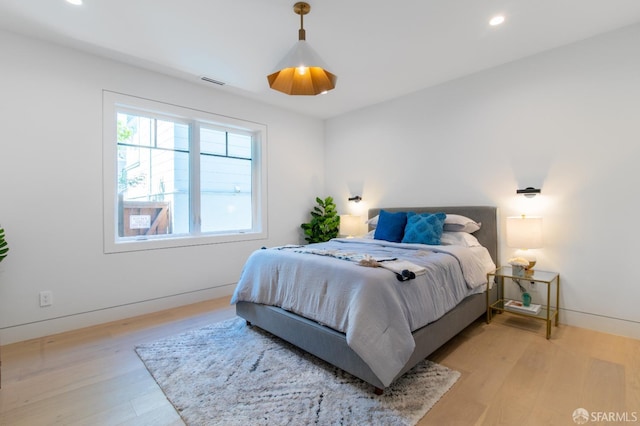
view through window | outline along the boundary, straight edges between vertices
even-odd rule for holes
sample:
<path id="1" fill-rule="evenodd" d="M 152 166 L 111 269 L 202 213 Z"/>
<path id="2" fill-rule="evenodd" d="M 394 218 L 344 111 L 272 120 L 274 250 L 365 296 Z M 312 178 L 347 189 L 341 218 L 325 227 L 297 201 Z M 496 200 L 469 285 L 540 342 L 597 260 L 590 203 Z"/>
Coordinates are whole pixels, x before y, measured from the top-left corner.
<path id="1" fill-rule="evenodd" d="M 113 178 L 115 191 L 114 210 L 114 244 L 167 239 L 242 234 L 259 234 L 263 231 L 262 192 L 262 142 L 265 132 L 260 129 L 242 128 L 235 122 L 225 125 L 225 119 L 196 111 L 179 108 L 181 115 L 176 115 L 175 106 L 166 105 L 167 112 L 151 111 L 131 98 L 126 104 L 114 103 L 115 122 L 107 123 L 116 128 L 114 132 L 105 131 L 105 145 L 114 142 L 116 162 Z"/>

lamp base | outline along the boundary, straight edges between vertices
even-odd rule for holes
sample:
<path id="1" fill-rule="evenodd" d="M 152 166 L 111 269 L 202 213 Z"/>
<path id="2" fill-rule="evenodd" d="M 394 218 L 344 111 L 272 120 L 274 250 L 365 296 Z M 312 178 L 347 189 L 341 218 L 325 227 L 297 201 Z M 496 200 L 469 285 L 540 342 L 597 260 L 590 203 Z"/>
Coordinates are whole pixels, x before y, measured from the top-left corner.
<path id="1" fill-rule="evenodd" d="M 536 260 L 529 260 L 529 265 L 524 268 L 525 269 L 524 272 L 525 276 L 529 276 L 533 275 L 534 272 L 533 267 L 535 266 L 536 262 Z"/>
<path id="2" fill-rule="evenodd" d="M 536 265 L 537 261 L 536 257 L 529 250 L 523 249 L 519 249 L 513 254 L 517 257 L 519 257 L 525 259 L 529 262 L 528 266 L 524 267 L 526 276 L 527 275 L 529 275 L 533 274 L 533 267 Z"/>

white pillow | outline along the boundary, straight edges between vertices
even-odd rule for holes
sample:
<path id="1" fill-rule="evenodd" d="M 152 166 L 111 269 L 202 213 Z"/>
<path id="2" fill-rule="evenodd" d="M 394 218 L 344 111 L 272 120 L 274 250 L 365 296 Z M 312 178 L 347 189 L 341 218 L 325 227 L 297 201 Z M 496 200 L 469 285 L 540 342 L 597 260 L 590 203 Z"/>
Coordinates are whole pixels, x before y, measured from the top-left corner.
<path id="1" fill-rule="evenodd" d="M 445 219 L 444 226 L 444 231 L 463 232 L 472 233 L 477 231 L 481 228 L 481 223 L 478 223 L 467 217 L 461 215 L 453 214 L 447 214 Z"/>
<path id="2" fill-rule="evenodd" d="M 370 227 L 375 228 L 376 228 L 378 223 L 379 217 L 379 215 L 377 215 L 367 220 L 365 223 L 369 225 Z"/>
<path id="3" fill-rule="evenodd" d="M 443 231 L 441 238 L 441 245 L 455 245 L 467 247 L 474 247 L 481 246 L 477 238 L 469 233 L 465 232 L 461 232 Z"/>

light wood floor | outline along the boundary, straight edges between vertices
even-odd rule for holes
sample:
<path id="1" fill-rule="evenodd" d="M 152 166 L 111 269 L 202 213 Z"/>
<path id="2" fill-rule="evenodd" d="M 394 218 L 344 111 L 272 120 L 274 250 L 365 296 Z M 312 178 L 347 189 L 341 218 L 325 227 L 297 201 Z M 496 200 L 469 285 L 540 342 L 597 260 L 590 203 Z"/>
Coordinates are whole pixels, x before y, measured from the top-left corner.
<path id="1" fill-rule="evenodd" d="M 418 425 L 573 425 L 572 412 L 581 407 L 591 411 L 636 414 L 640 421 L 640 341 L 618 337 L 563 325 L 555 329 L 549 342 L 544 337 L 544 324 L 506 315 L 499 315 L 489 326 L 480 319 L 432 355 L 430 359 L 463 373 L 461 378 L 421 421 Z M 0 392 L 0 425 L 60 425 L 183 425 L 181 420 L 133 350 L 135 345 L 233 317 L 234 310 L 224 298 L 2 347 L 2 388 Z"/>

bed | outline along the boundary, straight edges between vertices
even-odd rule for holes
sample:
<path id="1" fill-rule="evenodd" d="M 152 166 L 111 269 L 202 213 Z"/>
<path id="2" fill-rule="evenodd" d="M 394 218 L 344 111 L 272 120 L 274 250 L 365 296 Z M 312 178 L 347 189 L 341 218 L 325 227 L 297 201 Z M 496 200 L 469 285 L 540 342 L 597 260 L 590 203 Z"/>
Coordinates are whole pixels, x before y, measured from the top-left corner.
<path id="1" fill-rule="evenodd" d="M 377 394 L 486 312 L 486 284 L 479 284 L 477 269 L 471 279 L 471 266 L 466 269 L 461 259 L 466 255 L 463 249 L 451 246 L 422 246 L 393 243 L 379 245 L 377 240 L 363 241 L 336 239 L 327 244 L 330 249 L 317 253 L 310 253 L 314 246 L 286 246 L 256 251 L 248 260 L 231 302 L 236 306 L 236 313 L 250 324 L 265 330 L 371 384 Z M 421 256 L 443 259 L 447 269 L 444 275 L 457 282 L 460 275 L 467 285 L 466 293 L 457 296 L 453 306 L 446 306 L 444 313 L 415 313 L 397 303 L 396 299 L 407 302 L 424 296 L 413 293 L 421 280 L 431 279 L 431 269 L 427 265 L 425 274 Z M 450 215 L 462 215 L 483 225 L 472 234 L 482 246 L 494 267 L 498 264 L 496 208 L 487 206 L 455 206 L 370 209 L 369 218 L 377 217 L 380 213 L 413 212 L 417 214 L 444 212 Z M 362 258 L 361 253 L 355 249 L 361 243 L 366 247 L 365 252 L 373 254 L 379 268 L 367 268 L 356 264 L 353 258 Z M 406 261 L 419 273 L 403 282 L 404 271 L 390 271 L 392 264 Z M 294 286 L 274 284 L 266 290 L 260 289 L 261 281 L 282 281 L 284 275 Z M 283 258 L 303 259 L 303 263 L 294 267 L 282 267 Z M 346 305 L 349 315 L 335 315 L 341 303 Z M 326 296 L 337 288 L 344 293 L 344 298 Z M 386 285 L 371 284 L 369 280 L 374 278 L 381 281 L 386 272 Z M 353 307 L 353 294 L 367 309 Z M 387 305 L 398 305 L 396 313 L 386 313 Z M 312 302 L 299 302 L 304 292 Z M 348 259 L 340 258 L 343 253 L 356 254 Z M 460 272 L 454 271 L 450 265 L 459 263 Z M 491 300 L 495 299 L 495 285 L 489 296 Z M 365 284 L 355 286 L 361 275 Z M 378 297 L 373 291 L 390 292 Z M 386 254 L 403 256 L 385 259 Z M 355 316 L 354 310 L 363 315 L 361 319 Z M 347 282 L 335 284 L 339 277 Z M 295 304 L 304 303 L 304 309 Z M 386 326 L 382 321 L 392 321 Z M 366 253 L 366 261 L 372 257 Z M 487 271 L 483 271 L 485 282 Z M 468 283 L 475 280 L 473 287 Z M 482 268 L 488 268 L 486 261 Z M 352 281 L 355 291 L 350 287 Z"/>

